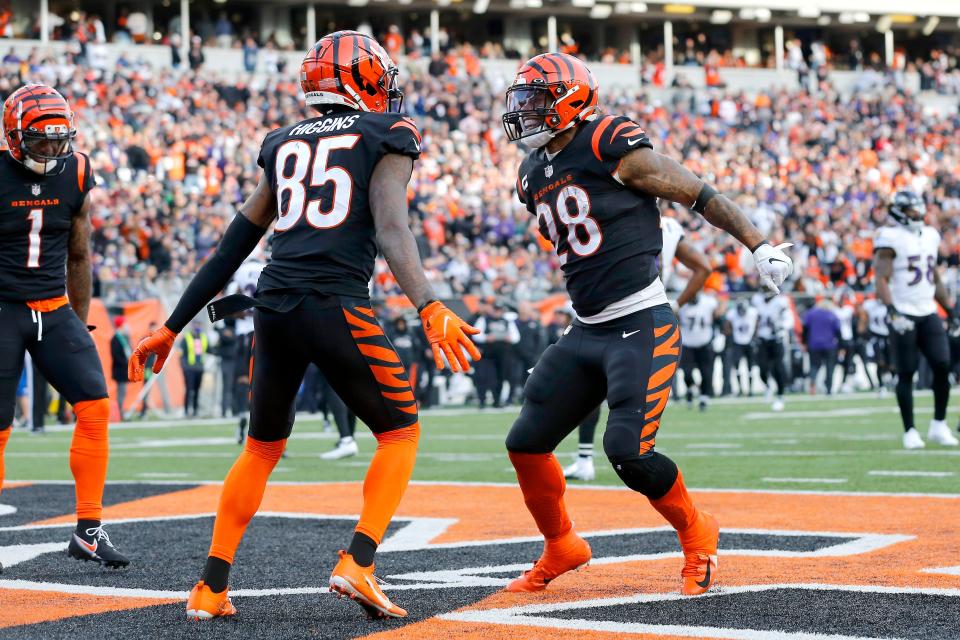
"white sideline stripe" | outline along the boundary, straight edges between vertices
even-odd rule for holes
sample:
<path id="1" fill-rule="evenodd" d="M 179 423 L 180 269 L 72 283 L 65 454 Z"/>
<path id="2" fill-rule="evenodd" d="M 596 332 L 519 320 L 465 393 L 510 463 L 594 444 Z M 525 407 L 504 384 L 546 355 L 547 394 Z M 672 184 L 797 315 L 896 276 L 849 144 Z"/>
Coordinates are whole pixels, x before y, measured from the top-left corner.
<path id="1" fill-rule="evenodd" d="M 938 574 L 947 575 L 960 576 L 960 565 L 956 566 L 933 568 L 928 568 L 920 570 L 923 573 Z"/>
<path id="2" fill-rule="evenodd" d="M 844 497 L 924 498 L 943 499 L 960 499 L 960 493 L 915 492 L 839 491 L 787 489 L 718 487 L 688 487 L 689 491 L 703 493 L 753 494 L 776 495 L 812 495 Z M 445 481 L 425 480 L 411 480 L 409 485 L 447 487 L 487 487 L 519 489 L 516 482 Z M 134 485 L 138 484 L 156 486 L 222 486 L 222 480 L 195 480 L 185 481 L 163 480 L 144 481 L 126 480 L 107 480 L 106 485 Z M 19 484 L 65 486 L 74 486 L 74 480 L 24 479 L 7 477 L 5 482 Z M 351 484 L 359 484 L 359 481 L 275 481 L 271 480 L 268 485 L 285 486 L 306 486 Z M 568 490 L 577 491 L 619 491 L 632 495 L 632 491 L 621 485 L 578 485 L 568 486 Z"/>
<path id="3" fill-rule="evenodd" d="M 735 449 L 740 448 L 744 445 L 735 443 L 690 443 L 686 445 L 686 448 L 707 449 Z"/>
<path id="4" fill-rule="evenodd" d="M 636 634 L 645 633 L 742 640 L 868 640 L 860 636 L 829 635 L 810 633 L 695 626 L 644 624 L 543 617 L 536 614 L 611 606 L 683 600 L 688 597 L 675 593 L 662 594 L 639 594 L 631 597 L 609 598 L 495 609 L 458 611 L 437 616 L 440 620 L 549 628 L 603 631 Z M 951 589 L 815 584 L 776 584 L 724 587 L 707 593 L 699 597 L 722 597 L 728 595 L 784 589 L 839 591 L 862 593 L 918 594 L 959 597 L 960 589 Z"/>
<path id="5" fill-rule="evenodd" d="M 950 477 L 956 474 L 950 471 L 906 471 L 884 470 L 870 470 L 867 475 L 874 476 L 905 477 Z"/>
<path id="6" fill-rule="evenodd" d="M 760 479 L 764 482 L 773 483 L 799 483 L 822 484 L 842 484 L 849 481 L 845 478 L 794 478 L 772 477 L 764 477 Z"/>
<path id="7" fill-rule="evenodd" d="M 0 516 L 10 515 L 14 514 L 18 511 L 16 507 L 12 505 L 0 504 Z"/>

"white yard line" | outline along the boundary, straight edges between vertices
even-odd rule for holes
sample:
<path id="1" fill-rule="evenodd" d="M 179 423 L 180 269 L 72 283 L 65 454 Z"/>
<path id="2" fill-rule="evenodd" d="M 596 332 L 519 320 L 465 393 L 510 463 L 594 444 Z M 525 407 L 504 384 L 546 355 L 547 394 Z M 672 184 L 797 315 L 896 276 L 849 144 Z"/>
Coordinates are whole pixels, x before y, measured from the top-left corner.
<path id="1" fill-rule="evenodd" d="M 848 482 L 848 479 L 844 478 L 792 478 L 770 477 L 764 477 L 760 479 L 764 482 L 773 483 L 797 483 L 820 484 L 842 484 Z"/>
<path id="2" fill-rule="evenodd" d="M 931 477 L 936 478 L 951 477 L 955 475 L 955 472 L 949 471 L 922 471 L 900 470 L 871 470 L 866 473 L 871 476 L 906 477 Z"/>

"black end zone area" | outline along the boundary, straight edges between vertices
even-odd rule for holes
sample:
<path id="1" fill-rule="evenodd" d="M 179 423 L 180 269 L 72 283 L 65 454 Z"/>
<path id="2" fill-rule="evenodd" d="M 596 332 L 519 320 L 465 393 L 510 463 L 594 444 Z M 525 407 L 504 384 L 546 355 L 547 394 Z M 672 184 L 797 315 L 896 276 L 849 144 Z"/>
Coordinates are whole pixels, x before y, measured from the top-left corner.
<path id="1" fill-rule="evenodd" d="M 781 588 L 755 592 L 744 592 L 685 599 L 577 609 L 540 614 L 540 617 L 629 623 L 684 626 L 853 636 L 859 638 L 960 639 L 960 599 L 941 595 L 869 593 L 850 591 Z"/>

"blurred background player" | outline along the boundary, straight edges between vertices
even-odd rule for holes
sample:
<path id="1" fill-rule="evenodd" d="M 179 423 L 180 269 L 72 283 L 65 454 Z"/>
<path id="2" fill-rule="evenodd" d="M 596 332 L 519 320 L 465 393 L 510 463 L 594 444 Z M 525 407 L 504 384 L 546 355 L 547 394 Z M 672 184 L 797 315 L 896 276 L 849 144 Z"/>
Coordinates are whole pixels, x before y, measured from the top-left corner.
<path id="1" fill-rule="evenodd" d="M 732 382 L 735 378 L 738 383 L 738 396 L 752 396 L 754 353 L 753 345 L 758 325 L 758 311 L 746 301 L 741 299 L 728 311 L 724 321 L 725 329 L 728 339 L 724 362 L 725 371 L 724 376 L 724 395 L 732 394 L 733 390 Z M 746 377 L 742 377 L 741 364 L 746 361 Z"/>
<path id="2" fill-rule="evenodd" d="M 101 524 L 102 500 L 109 456 L 108 431 L 110 404 L 102 365 L 86 323 L 92 292 L 90 243 L 89 192 L 96 185 L 87 155 L 73 151 L 72 143 L 77 134 L 73 113 L 65 99 L 52 87 L 30 83 L 14 91 L 3 104 L 2 122 L 7 148 L 0 158 L 0 365 L 0 489 L 4 476 L 3 451 L 12 431 L 15 400 L 26 351 L 30 353 L 35 368 L 74 408 L 77 418 L 70 449 L 70 468 L 75 481 L 77 524 L 66 551 L 73 558 L 93 561 L 108 567 L 126 567 L 130 561 L 115 548 Z M 34 392 L 40 390 L 35 376 Z"/>
<path id="3" fill-rule="evenodd" d="M 680 308 L 678 315 L 681 329 L 681 340 L 682 348 L 680 362 L 686 388 L 686 400 L 688 407 L 693 407 L 695 386 L 699 392 L 698 404 L 700 411 L 705 411 L 710 398 L 714 396 L 714 366 L 716 355 L 713 344 L 715 335 L 715 324 L 726 310 L 726 303 L 710 293 L 701 292 L 696 295 L 692 301 Z M 693 374 L 695 370 L 699 373 L 699 383 L 695 380 Z"/>
<path id="4" fill-rule="evenodd" d="M 337 393 L 375 434 L 378 444 L 365 479 L 361 515 L 348 549 L 342 551 L 329 580 L 330 588 L 358 602 L 371 617 L 405 617 L 407 611 L 393 604 L 381 590 L 374 575 L 374 556 L 413 472 L 420 429 L 417 408 L 406 371 L 378 322 L 368 296 L 377 250 L 382 251 L 397 281 L 420 314 L 436 367 L 462 371 L 481 356 L 467 335 L 477 332 L 439 302 L 426 278 L 410 226 L 406 193 L 414 161 L 420 154 L 420 135 L 413 122 L 397 113 L 403 96 L 397 85 L 398 69 L 374 38 L 352 31 L 337 31 L 322 38 L 306 53 L 299 76 L 306 104 L 317 112 L 317 116 L 275 130 L 265 137 L 258 160 L 264 172 L 255 191 L 240 208 L 211 257 L 197 273 L 162 328 L 139 344 L 130 362 L 130 379 L 141 380 L 147 354 L 158 354 L 155 371 L 160 371 L 178 334 L 225 285 L 275 221 L 271 260 L 259 277 L 255 299 L 241 294 L 225 298 L 209 308 L 212 317 L 253 308 L 255 329 L 250 428 L 245 447 L 224 482 L 207 563 L 186 604 L 187 617 L 201 619 L 233 615 L 236 611 L 227 594 L 229 571 L 245 529 L 259 507 L 270 474 L 280 458 L 293 426 L 296 397 L 310 362 L 316 364 Z"/>
<path id="5" fill-rule="evenodd" d="M 858 319 L 859 333 L 866 337 L 866 354 L 874 366 L 877 383 L 881 396 L 885 395 L 891 384 L 893 373 L 889 345 L 889 326 L 887 320 L 887 307 L 873 295 L 864 301 L 859 310 Z"/>
<path id="6" fill-rule="evenodd" d="M 691 272 L 685 286 L 673 305 L 682 310 L 702 289 L 711 272 L 710 263 L 706 256 L 691 243 L 686 241 L 683 227 L 676 219 L 663 216 L 660 221 L 660 226 L 663 236 L 661 253 L 659 258 L 661 282 L 667 287 L 671 281 L 675 271 L 673 263 L 675 258 Z M 593 462 L 595 433 L 600 417 L 599 404 L 578 427 L 578 450 L 574 462 L 564 469 L 564 477 L 586 481 L 592 481 L 595 477 L 595 467 Z"/>
<path id="7" fill-rule="evenodd" d="M 719 526 L 716 518 L 694 506 L 676 463 L 654 449 L 656 435 L 670 392 L 680 352 L 680 329 L 658 274 L 657 258 L 663 246 L 657 198 L 680 202 L 738 239 L 753 252 L 763 287 L 775 292 L 792 270 L 792 261 L 783 251 L 770 245 L 737 207 L 671 158 L 655 153 L 643 129 L 626 117 L 598 114 L 599 86 L 584 62 L 565 54 L 550 53 L 534 57 L 522 65 L 506 94 L 507 109 L 502 118 L 507 137 L 533 149 L 520 164 L 516 185 L 518 198 L 538 220 L 542 235 L 553 243 L 577 319 L 542 355 L 526 385 L 523 406 L 505 441 L 525 502 L 545 540 L 543 554 L 533 567 L 507 585 L 508 592 L 541 591 L 555 578 L 590 561 L 590 545 L 575 533 L 564 503 L 565 479 L 553 450 L 606 398 L 610 408 L 603 448 L 614 470 L 627 486 L 647 497 L 651 505 L 676 529 L 683 552 L 682 594 L 702 594 L 715 582 Z"/>
<path id="8" fill-rule="evenodd" d="M 776 296 L 765 293 L 756 293 L 752 299 L 752 305 L 758 312 L 757 333 L 757 358 L 761 375 L 767 390 L 767 399 L 774 411 L 782 411 L 784 407 L 783 396 L 786 390 L 787 378 L 785 363 L 785 346 L 789 339 L 793 322 L 793 314 L 787 297 Z M 777 386 L 774 392 L 773 382 Z"/>
<path id="9" fill-rule="evenodd" d="M 888 208 L 891 224 L 878 230 L 874 241 L 875 257 L 875 281 L 878 299 L 887 307 L 888 323 L 891 329 L 890 340 L 897 376 L 896 395 L 904 429 L 903 444 L 905 449 L 923 448 L 925 444 L 914 424 L 913 403 L 913 379 L 918 367 L 918 353 L 922 353 L 931 369 L 934 400 L 934 414 L 927 433 L 929 441 L 945 446 L 956 446 L 960 444 L 945 421 L 950 389 L 950 351 L 944 323 L 937 313 L 937 302 L 943 307 L 951 324 L 958 323 L 952 303 L 936 269 L 941 235 L 925 223 L 926 207 L 922 198 L 913 191 L 905 189 L 896 192 Z"/>
<path id="10" fill-rule="evenodd" d="M 235 363 L 232 374 L 229 378 L 232 389 L 230 393 L 232 415 L 238 416 L 237 437 L 238 444 L 244 444 L 248 420 L 251 359 L 253 354 L 254 321 L 252 312 L 246 310 L 235 317 L 234 333 L 235 337 L 232 359 Z M 253 297 L 257 290 L 257 283 L 265 265 L 263 261 L 254 255 L 247 258 L 238 268 L 226 290 L 227 295 L 241 293 Z M 228 376 L 224 375 L 224 384 L 226 388 Z"/>

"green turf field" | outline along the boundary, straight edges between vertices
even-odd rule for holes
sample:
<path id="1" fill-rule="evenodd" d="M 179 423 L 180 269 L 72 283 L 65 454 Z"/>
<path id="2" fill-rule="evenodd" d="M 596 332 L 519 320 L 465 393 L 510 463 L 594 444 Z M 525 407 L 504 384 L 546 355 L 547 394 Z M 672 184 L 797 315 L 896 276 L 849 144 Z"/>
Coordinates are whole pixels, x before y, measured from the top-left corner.
<path id="1" fill-rule="evenodd" d="M 705 414 L 671 402 L 657 440 L 658 449 L 677 460 L 691 487 L 714 488 L 960 493 L 960 450 L 929 445 L 924 451 L 906 452 L 900 446 L 901 429 L 893 398 L 878 399 L 873 393 L 839 399 L 789 398 L 786 411 L 775 415 L 764 402 L 715 403 Z M 110 481 L 221 481 L 240 449 L 234 440 L 234 425 L 231 421 L 174 421 L 152 424 L 148 422 L 115 426 L 111 432 Z M 502 443 L 517 409 L 494 413 L 467 409 L 422 415 L 423 435 L 414 480 L 509 482 L 515 480 Z M 359 427 L 360 456 L 336 462 L 321 461 L 317 456 L 334 445 L 335 433 L 324 433 L 319 419 L 300 418 L 288 445 L 288 457 L 280 462 L 272 478 L 278 481 L 348 481 L 361 479 L 376 443 L 365 428 Z M 6 459 L 8 480 L 69 480 L 68 457 L 70 430 L 55 427 L 42 436 L 17 431 L 8 445 Z M 932 411 L 930 396 L 919 396 L 916 403 L 917 423 L 923 436 Z M 620 483 L 600 453 L 597 484 Z M 561 462 L 566 464 L 577 445 L 573 435 L 561 445 Z M 955 410 L 948 419 L 956 421 Z"/>

